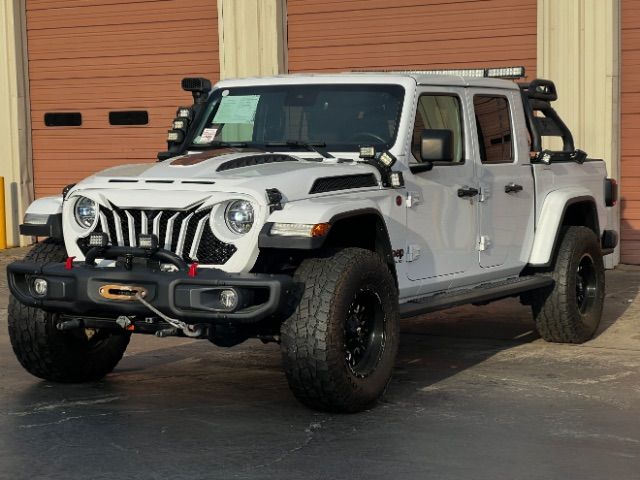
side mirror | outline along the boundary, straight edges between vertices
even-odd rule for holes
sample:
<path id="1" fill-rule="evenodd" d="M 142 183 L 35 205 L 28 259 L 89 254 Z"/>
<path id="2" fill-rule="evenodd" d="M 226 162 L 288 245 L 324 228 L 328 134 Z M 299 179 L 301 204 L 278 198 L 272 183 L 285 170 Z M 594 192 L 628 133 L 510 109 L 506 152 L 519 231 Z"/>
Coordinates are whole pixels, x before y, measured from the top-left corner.
<path id="1" fill-rule="evenodd" d="M 453 161 L 454 154 L 453 143 L 453 134 L 452 130 L 446 129 L 424 129 L 421 134 L 421 147 L 420 154 L 422 162 L 427 162 L 431 163 L 441 161 Z"/>

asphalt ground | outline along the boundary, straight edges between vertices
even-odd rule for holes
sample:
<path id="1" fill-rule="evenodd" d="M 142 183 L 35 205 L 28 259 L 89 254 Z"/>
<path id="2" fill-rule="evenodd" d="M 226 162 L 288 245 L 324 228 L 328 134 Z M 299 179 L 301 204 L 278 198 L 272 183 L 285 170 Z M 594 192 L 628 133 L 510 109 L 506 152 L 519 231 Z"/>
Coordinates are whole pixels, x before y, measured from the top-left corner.
<path id="1" fill-rule="evenodd" d="M 227 350 L 201 340 L 134 336 L 126 355 L 113 373 L 100 382 L 78 385 L 59 385 L 32 377 L 20 367 L 11 350 L 6 327 L 7 286 L 3 272 L 0 276 L 0 473 L 2 479 L 432 479 L 595 479 L 638 480 L 640 471 L 640 269 L 625 268 L 607 272 L 607 295 L 603 324 L 594 340 L 579 346 L 544 343 L 535 333 L 529 309 L 510 299 L 481 307 L 466 307 L 403 321 L 400 351 L 393 380 L 383 400 L 367 412 L 350 415 L 329 415 L 312 411 L 299 404 L 289 392 L 276 345 L 251 341 Z M 9 261 L 25 254 L 18 248 L 0 254 L 0 270 Z"/>

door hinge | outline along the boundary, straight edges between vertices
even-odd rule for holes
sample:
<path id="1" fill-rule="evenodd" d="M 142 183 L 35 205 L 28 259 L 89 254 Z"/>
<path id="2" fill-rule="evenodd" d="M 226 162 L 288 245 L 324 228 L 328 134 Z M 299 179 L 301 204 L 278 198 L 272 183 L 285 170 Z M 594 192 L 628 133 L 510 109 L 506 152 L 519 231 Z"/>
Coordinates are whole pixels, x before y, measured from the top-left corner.
<path id="1" fill-rule="evenodd" d="M 479 202 L 483 202 L 487 200 L 490 196 L 490 191 L 486 186 L 485 188 L 484 186 L 480 188 L 480 193 L 478 198 L 479 200 Z"/>
<path id="2" fill-rule="evenodd" d="M 477 246 L 478 251 L 484 251 L 488 249 L 488 248 L 491 244 L 490 237 L 483 235 L 479 238 L 478 244 L 478 248 Z"/>
<path id="3" fill-rule="evenodd" d="M 421 203 L 421 197 L 419 192 L 413 191 L 408 191 L 406 197 L 406 205 L 409 209 L 410 208 L 417 204 Z"/>
<path id="4" fill-rule="evenodd" d="M 415 244 L 411 244 L 407 246 L 406 255 L 405 260 L 406 258 L 406 262 L 411 262 L 416 260 L 420 257 L 421 251 L 421 249 L 419 245 Z"/>

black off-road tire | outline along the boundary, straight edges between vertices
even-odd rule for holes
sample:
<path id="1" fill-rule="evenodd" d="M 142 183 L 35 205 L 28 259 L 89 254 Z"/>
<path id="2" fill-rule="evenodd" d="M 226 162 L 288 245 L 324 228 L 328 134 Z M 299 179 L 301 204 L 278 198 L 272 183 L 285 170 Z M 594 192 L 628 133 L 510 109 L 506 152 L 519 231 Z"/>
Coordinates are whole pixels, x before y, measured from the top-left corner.
<path id="1" fill-rule="evenodd" d="M 597 236 L 591 229 L 580 226 L 565 227 L 556 255 L 553 270 L 545 274 L 551 275 L 556 283 L 552 287 L 532 292 L 532 307 L 537 329 L 543 339 L 551 342 L 579 344 L 591 339 L 597 330 L 602 314 L 605 292 L 605 276 L 601 249 Z"/>
<path id="2" fill-rule="evenodd" d="M 124 354 L 130 338 L 130 332 L 89 331 L 94 334 L 89 339 L 89 334 L 83 329 L 60 332 L 56 327 L 58 315 L 46 312 L 40 309 L 25 306 L 11 296 L 9 300 L 8 315 L 8 326 L 11 343 L 16 356 L 23 367 L 34 376 L 51 381 L 73 383 L 98 380 L 112 371 Z M 63 262 L 67 255 L 63 244 L 52 239 L 48 239 L 33 247 L 25 257 L 26 260 L 45 264 Z"/>
<path id="3" fill-rule="evenodd" d="M 398 293 L 393 277 L 389 269 L 375 253 L 360 248 L 345 248 L 326 258 L 305 259 L 297 270 L 294 279 L 299 287 L 296 310 L 281 327 L 281 343 L 284 368 L 291 390 L 301 402 L 314 409 L 336 412 L 358 412 L 369 406 L 383 394 L 391 377 L 397 353 L 399 334 Z"/>

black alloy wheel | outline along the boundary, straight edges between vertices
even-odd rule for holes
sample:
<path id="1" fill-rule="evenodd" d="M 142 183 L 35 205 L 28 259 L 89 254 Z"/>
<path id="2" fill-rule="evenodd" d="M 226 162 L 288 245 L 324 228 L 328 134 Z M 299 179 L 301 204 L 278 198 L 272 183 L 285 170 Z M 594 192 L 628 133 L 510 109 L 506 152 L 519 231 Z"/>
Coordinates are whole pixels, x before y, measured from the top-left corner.
<path id="1" fill-rule="evenodd" d="M 359 289 L 349 309 L 345 324 L 344 333 L 345 360 L 352 373 L 359 378 L 364 378 L 376 369 L 385 348 L 385 317 L 379 296 L 372 289 Z"/>
<path id="2" fill-rule="evenodd" d="M 597 277 L 593 259 L 588 255 L 584 255 L 580 262 L 576 271 L 576 302 L 581 313 L 584 314 L 589 310 L 595 299 L 598 286 Z"/>

